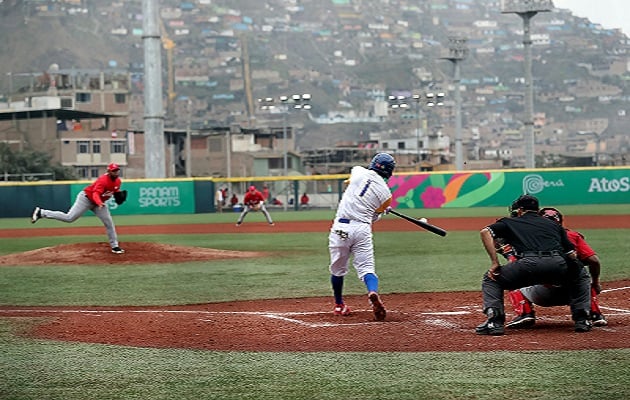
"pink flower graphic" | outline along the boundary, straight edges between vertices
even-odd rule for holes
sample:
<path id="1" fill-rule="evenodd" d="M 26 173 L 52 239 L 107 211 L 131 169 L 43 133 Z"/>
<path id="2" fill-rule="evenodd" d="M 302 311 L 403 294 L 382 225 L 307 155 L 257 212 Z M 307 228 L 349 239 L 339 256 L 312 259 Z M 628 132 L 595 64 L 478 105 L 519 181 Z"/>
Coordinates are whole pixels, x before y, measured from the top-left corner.
<path id="1" fill-rule="evenodd" d="M 441 188 L 430 186 L 425 189 L 421 196 L 421 201 L 422 199 L 425 208 L 440 208 L 444 204 L 446 199 L 443 193 L 443 189 Z"/>

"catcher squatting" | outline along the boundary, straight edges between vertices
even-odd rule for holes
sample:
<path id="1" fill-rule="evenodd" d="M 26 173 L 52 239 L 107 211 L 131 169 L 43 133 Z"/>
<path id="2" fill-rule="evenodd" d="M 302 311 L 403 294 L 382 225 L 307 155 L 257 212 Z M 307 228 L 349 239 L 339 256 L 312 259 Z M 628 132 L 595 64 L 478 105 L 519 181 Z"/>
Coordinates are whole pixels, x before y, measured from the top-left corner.
<path id="1" fill-rule="evenodd" d="M 125 252 L 119 245 L 116 229 L 109 210 L 105 202 L 113 196 L 116 203 L 120 205 L 126 201 L 127 197 L 127 190 L 120 191 L 121 181 L 119 176 L 120 170 L 119 164 L 112 163 L 107 166 L 107 172 L 77 194 L 75 202 L 67 213 L 35 207 L 32 215 L 31 222 L 34 223 L 43 218 L 53 219 L 68 223 L 74 222 L 86 212 L 90 210 L 100 219 L 106 229 L 111 251 L 116 254 L 121 254 Z"/>
<path id="2" fill-rule="evenodd" d="M 504 299 L 504 290 L 514 290 L 534 285 L 554 285 L 563 287 L 566 293 L 565 304 L 569 304 L 576 332 L 587 332 L 591 330 L 591 277 L 578 258 L 574 244 L 569 239 L 567 232 L 560 224 L 541 215 L 538 199 L 530 195 L 521 195 L 512 205 L 511 210 L 515 212 L 509 217 L 502 218 L 480 230 L 481 240 L 491 262 L 490 268 L 482 277 L 483 312 L 487 315 L 487 321 L 476 327 L 476 333 L 482 335 L 503 335 L 505 322 Z M 509 257 L 506 265 L 500 265 L 497 253 L 497 240 L 507 243 L 514 249 L 515 257 Z"/>

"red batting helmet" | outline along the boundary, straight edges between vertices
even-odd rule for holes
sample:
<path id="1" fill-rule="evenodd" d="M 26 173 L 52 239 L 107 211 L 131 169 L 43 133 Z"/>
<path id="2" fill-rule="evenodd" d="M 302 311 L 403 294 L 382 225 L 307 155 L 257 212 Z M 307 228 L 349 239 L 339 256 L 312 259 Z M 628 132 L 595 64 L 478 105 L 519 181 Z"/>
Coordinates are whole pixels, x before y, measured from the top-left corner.
<path id="1" fill-rule="evenodd" d="M 114 163 L 110 163 L 107 168 L 107 171 L 116 171 L 120 170 L 120 168 L 118 164 Z"/>

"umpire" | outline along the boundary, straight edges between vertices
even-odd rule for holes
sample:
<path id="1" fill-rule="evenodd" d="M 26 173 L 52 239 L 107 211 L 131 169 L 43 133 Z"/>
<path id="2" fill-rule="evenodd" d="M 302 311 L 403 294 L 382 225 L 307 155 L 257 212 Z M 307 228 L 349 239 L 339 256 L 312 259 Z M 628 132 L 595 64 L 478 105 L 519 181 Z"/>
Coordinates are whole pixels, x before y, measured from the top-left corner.
<path id="1" fill-rule="evenodd" d="M 491 267 L 484 275 L 482 281 L 483 311 L 488 317 L 486 322 L 476 327 L 476 333 L 482 335 L 504 335 L 505 311 L 504 313 L 504 290 L 512 290 L 536 284 L 547 284 L 566 285 L 570 295 L 570 306 L 576 332 L 587 332 L 592 328 L 589 320 L 590 300 L 590 278 L 584 266 L 577 260 L 573 244 L 569 240 L 564 229 L 557 223 L 538 215 L 539 205 L 538 199 L 530 195 L 522 195 L 512 204 L 517 211 L 516 216 L 511 218 L 501 218 L 494 223 L 483 228 L 480 233 L 482 243 L 491 260 Z M 502 266 L 499 263 L 494 243 L 494 238 L 503 238 L 515 248 L 517 259 Z"/>

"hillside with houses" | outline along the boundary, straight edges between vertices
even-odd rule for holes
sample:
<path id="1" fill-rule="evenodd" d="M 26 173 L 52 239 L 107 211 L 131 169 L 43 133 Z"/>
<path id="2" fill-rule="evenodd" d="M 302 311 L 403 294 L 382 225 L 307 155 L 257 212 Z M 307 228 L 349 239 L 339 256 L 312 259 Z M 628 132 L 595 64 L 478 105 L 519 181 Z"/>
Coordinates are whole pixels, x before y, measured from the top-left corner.
<path id="1" fill-rule="evenodd" d="M 422 1 L 388 0 L 159 0 L 159 12 L 162 36 L 166 125 L 174 129 L 240 126 L 246 128 L 289 124 L 295 132 L 295 149 L 313 162 L 331 149 L 378 148 L 417 153 L 416 164 L 425 161 L 435 166 L 452 165 L 455 128 L 455 84 L 461 89 L 464 158 L 477 167 L 522 167 L 525 96 L 523 26 L 519 16 L 502 12 L 500 0 L 444 0 Z M 597 152 L 602 165 L 626 164 L 629 142 L 627 113 L 630 102 L 628 38 L 619 30 L 605 29 L 564 9 L 553 9 L 532 18 L 532 40 L 536 155 L 538 166 L 552 166 L 582 163 Z M 142 130 L 144 69 L 142 1 L 6 0 L 0 3 L 0 31 L 5 39 L 0 45 L 1 101 L 17 95 L 55 65 L 62 72 L 85 69 L 120 70 L 129 74 L 131 92 L 129 128 Z M 261 107 L 261 99 L 309 93 L 312 101 L 308 110 L 277 112 Z M 439 107 L 426 107 L 423 101 L 410 102 L 408 108 L 395 110 L 389 96 L 395 93 L 411 99 L 414 94 L 445 93 Z M 466 57 L 460 61 L 461 80 L 453 82 L 453 63 L 446 59 L 454 37 L 465 40 Z"/>

